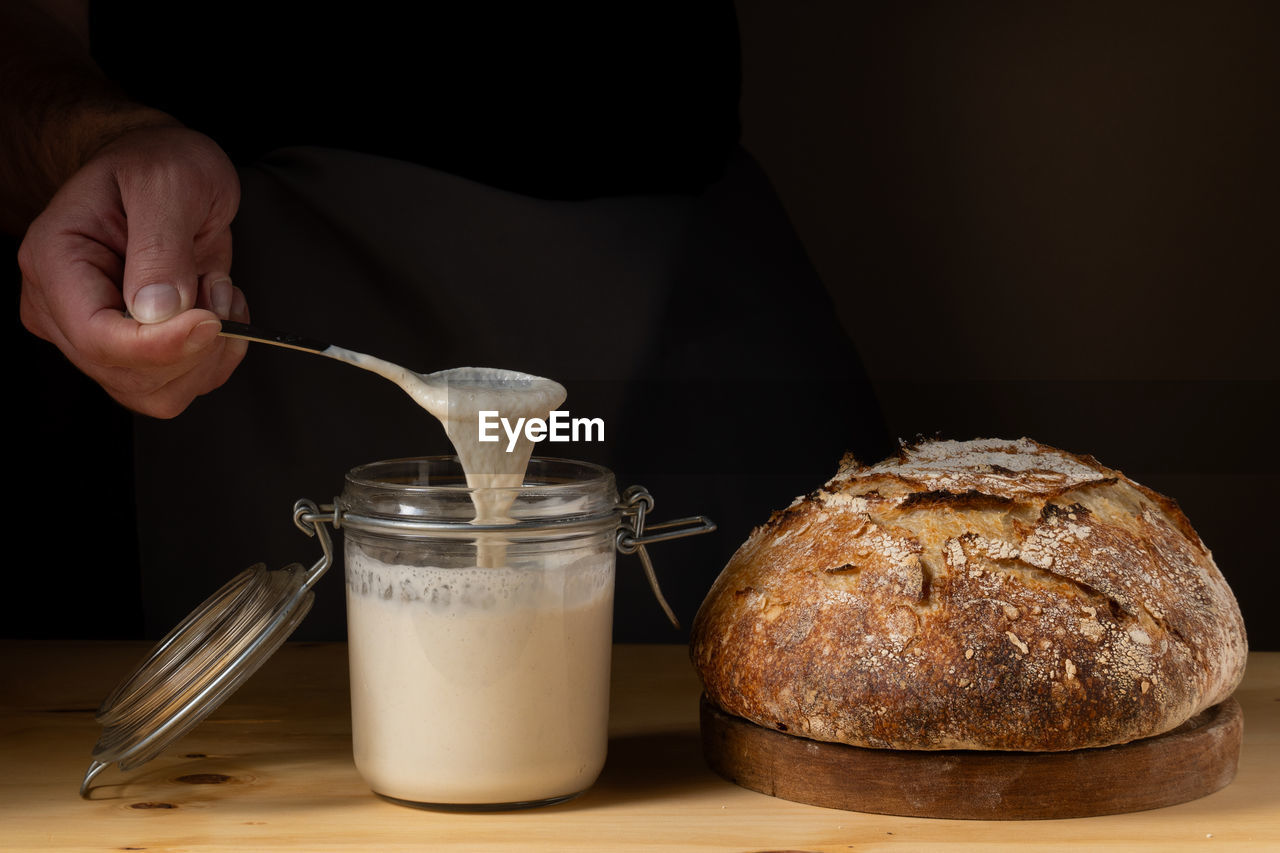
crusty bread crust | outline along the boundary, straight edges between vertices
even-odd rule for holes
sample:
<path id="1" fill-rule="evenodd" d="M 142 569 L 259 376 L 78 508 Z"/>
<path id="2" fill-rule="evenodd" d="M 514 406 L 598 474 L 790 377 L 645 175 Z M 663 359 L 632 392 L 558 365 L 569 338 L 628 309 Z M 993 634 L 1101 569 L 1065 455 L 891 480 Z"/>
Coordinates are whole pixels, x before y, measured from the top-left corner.
<path id="1" fill-rule="evenodd" d="M 933 441 L 906 447 L 895 457 L 868 468 L 846 456 L 835 478 L 756 528 L 721 573 L 694 620 L 691 655 L 709 699 L 721 708 L 759 724 L 819 740 L 892 749 L 1065 750 L 1116 744 L 1165 732 L 1230 695 L 1243 676 L 1247 648 L 1244 627 L 1236 601 L 1208 551 L 1175 503 L 1088 458 L 1026 440 Z"/>

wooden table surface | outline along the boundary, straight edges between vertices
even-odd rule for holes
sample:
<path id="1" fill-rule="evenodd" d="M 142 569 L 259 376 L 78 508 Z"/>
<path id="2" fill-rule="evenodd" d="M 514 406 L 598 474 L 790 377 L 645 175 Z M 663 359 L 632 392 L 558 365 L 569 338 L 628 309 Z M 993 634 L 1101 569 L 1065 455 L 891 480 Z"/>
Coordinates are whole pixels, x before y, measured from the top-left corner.
<path id="1" fill-rule="evenodd" d="M 219 851 L 223 850 L 382 851 L 532 851 L 547 850 L 810 851 L 1059 849 L 1160 850 L 1280 850 L 1280 653 L 1253 653 L 1244 684 L 1236 694 L 1244 709 L 1245 736 L 1238 776 L 1227 788 L 1197 801 L 1142 813 L 1068 820 L 1013 822 L 935 820 L 852 813 L 792 803 L 740 788 L 707 771 L 700 754 L 697 723 L 699 687 L 682 646 L 622 646 L 616 647 L 610 753 L 603 776 L 590 791 L 568 804 L 517 812 L 462 814 L 403 808 L 371 795 L 351 764 L 346 650 L 343 644 L 289 644 L 217 712 L 153 762 L 126 774 L 112 766 L 98 777 L 92 801 L 76 794 L 98 732 L 91 711 L 147 649 L 136 643 L 5 642 L 0 643 L 0 849 L 8 851 Z"/>

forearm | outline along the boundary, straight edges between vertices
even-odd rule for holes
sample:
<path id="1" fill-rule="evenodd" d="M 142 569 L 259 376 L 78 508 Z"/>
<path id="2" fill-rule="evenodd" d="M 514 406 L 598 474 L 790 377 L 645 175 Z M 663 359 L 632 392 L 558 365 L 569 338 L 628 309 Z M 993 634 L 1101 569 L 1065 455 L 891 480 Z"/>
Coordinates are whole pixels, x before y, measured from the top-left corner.
<path id="1" fill-rule="evenodd" d="M 40 3 L 23 0 L 4 0 L 0 5 L 0 230 L 18 236 L 44 207 L 59 186 L 101 147 L 131 129 L 179 123 L 167 114 L 130 101 L 95 67 L 87 47 L 87 25 L 81 27 L 84 3 Z"/>

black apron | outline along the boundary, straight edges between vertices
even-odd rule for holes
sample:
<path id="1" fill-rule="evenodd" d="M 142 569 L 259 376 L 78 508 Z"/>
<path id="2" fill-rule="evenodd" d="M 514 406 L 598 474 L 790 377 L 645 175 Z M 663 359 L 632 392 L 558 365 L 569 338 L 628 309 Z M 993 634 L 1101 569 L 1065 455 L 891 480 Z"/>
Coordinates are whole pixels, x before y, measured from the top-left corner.
<path id="1" fill-rule="evenodd" d="M 484 4 L 431 4 L 411 13 L 399 2 L 290 11 L 278 5 L 229 0 L 212 8 L 145 0 L 91 5 L 94 58 L 127 92 L 214 137 L 242 168 L 243 201 L 234 226 L 233 278 L 246 294 L 254 322 L 374 354 L 423 372 L 468 365 L 518 369 L 561 381 L 571 414 L 605 420 L 605 443 L 541 445 L 537 452 L 600 462 L 614 470 L 620 485 L 643 483 L 657 498 L 656 519 L 706 513 L 720 524 L 720 532 L 654 549 L 664 588 L 686 626 L 715 575 L 752 526 L 832 474 L 844 450 L 878 459 L 886 447 L 876 407 L 853 349 L 765 177 L 738 145 L 739 58 L 732 2 L 598 4 L 590 13 L 544 4 L 496 12 Z M 159 636 L 232 574 L 253 563 L 314 562 L 317 547 L 290 522 L 295 499 L 332 500 L 348 468 L 380 459 L 451 451 L 440 426 L 392 383 L 334 361 L 256 345 L 229 382 L 173 421 L 137 421 L 136 476 L 146 632 Z M 616 634 L 620 640 L 674 640 L 632 557 L 620 558 Z M 332 571 L 298 637 L 342 637 L 341 572 Z"/>
<path id="2" fill-rule="evenodd" d="M 404 161 L 326 149 L 285 149 L 242 171 L 243 201 L 235 223 L 233 277 L 246 294 L 255 322 L 383 357 L 422 372 L 467 365 L 509 368 L 555 378 L 569 390 L 564 408 L 575 416 L 604 418 L 605 442 L 539 445 L 534 453 L 596 461 L 614 470 L 620 486 L 642 483 L 656 496 L 655 519 L 706 513 L 721 525 L 718 533 L 662 545 L 652 551 L 664 589 L 686 627 L 718 571 L 755 524 L 832 475 L 843 451 L 878 459 L 886 449 L 877 409 L 854 352 L 763 174 L 745 153 L 732 156 L 723 178 L 701 194 L 553 201 L 515 194 Z M 135 423 L 138 512 L 147 633 L 161 634 L 234 573 L 257 561 L 312 564 L 320 552 L 291 522 L 292 505 L 300 496 L 327 503 L 341 491 L 344 473 L 355 465 L 387 458 L 451 452 L 441 426 L 392 383 L 339 361 L 253 344 L 231 380 L 170 422 L 141 418 Z M 621 641 L 677 640 L 648 591 L 635 557 L 620 557 L 615 636 Z M 342 638 L 344 605 L 338 566 L 317 587 L 317 602 L 297 637 Z"/>

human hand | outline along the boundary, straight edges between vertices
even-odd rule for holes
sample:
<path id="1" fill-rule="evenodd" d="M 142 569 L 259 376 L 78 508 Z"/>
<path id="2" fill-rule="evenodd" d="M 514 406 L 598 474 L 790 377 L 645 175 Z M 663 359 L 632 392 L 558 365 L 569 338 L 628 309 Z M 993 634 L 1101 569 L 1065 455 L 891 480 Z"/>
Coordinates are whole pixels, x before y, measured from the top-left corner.
<path id="1" fill-rule="evenodd" d="M 227 155 L 208 137 L 174 125 L 128 131 L 104 147 L 67 180 L 28 229 L 17 256 L 22 274 L 21 319 L 31 332 L 55 344 L 73 364 L 102 385 L 113 398 L 136 412 L 163 418 L 177 416 L 196 397 L 225 383 L 243 356 L 248 344 L 219 336 L 220 319 L 249 320 L 244 296 L 229 278 L 232 252 L 230 225 L 239 204 L 239 179 Z"/>

